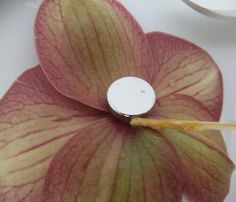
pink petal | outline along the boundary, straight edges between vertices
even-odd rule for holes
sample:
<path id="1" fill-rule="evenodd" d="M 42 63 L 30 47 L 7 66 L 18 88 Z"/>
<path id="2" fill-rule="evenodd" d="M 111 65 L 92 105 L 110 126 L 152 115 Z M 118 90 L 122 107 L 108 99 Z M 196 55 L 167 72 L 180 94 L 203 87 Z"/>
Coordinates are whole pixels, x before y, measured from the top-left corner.
<path id="1" fill-rule="evenodd" d="M 36 43 L 40 61 L 43 70 L 52 85 L 61 93 L 66 96 L 98 109 L 107 110 L 106 96 L 106 92 L 110 84 L 115 80 L 124 76 L 137 76 L 149 81 L 151 80 L 153 59 L 149 44 L 143 32 L 138 24 L 125 8 L 118 1 L 98 0 L 100 1 L 88 0 L 83 0 L 79 1 L 71 0 L 45 0 L 40 9 L 37 17 L 35 29 Z"/>
<path id="2" fill-rule="evenodd" d="M 210 132 L 194 133 L 167 129 L 160 131 L 175 147 L 183 165 L 183 169 L 184 187 L 185 193 L 189 200 L 195 202 L 207 202 L 211 201 L 217 202 L 223 201 L 229 190 L 230 186 L 230 180 L 232 172 L 234 168 L 233 162 L 229 159 L 227 155 L 224 141 L 220 132 Z M 164 97 L 159 100 L 159 105 L 155 112 L 151 115 L 158 118 L 170 118 L 186 120 L 207 120 L 212 121 L 214 120 L 207 108 L 203 104 L 189 96 L 185 95 L 180 95 L 172 95 L 168 97 Z"/>
<path id="3" fill-rule="evenodd" d="M 221 150 L 210 141 L 201 134 L 192 134 L 184 132 L 173 130 L 166 130 L 161 133 L 166 136 L 169 140 L 175 147 L 183 165 L 184 192 L 187 197 L 190 201 L 197 202 L 199 201 L 204 202 L 219 202 L 224 201 L 224 199 L 228 193 L 230 188 L 230 181 L 232 173 L 234 169 L 234 164 L 228 157 L 225 152 Z"/>
<path id="4" fill-rule="evenodd" d="M 150 43 L 156 63 L 156 67 L 160 70 L 156 75 L 155 81 L 153 85 L 155 88 L 159 97 L 167 96 L 171 94 L 183 94 L 191 96 L 204 104 L 209 109 L 215 120 L 219 120 L 221 112 L 223 99 L 222 77 L 219 69 L 211 57 L 202 49 L 188 41 L 163 33 L 156 32 L 154 33 L 150 33 L 146 35 Z"/>
<path id="5" fill-rule="evenodd" d="M 172 95 L 161 98 L 158 102 L 160 106 L 156 106 L 156 108 L 152 115 L 153 116 L 159 118 L 175 119 L 184 120 L 193 120 L 210 121 L 214 121 L 214 119 L 212 115 L 205 105 L 200 102 L 192 97 L 191 97 L 187 95 L 175 94 L 177 95 Z M 201 133 L 203 135 L 212 141 L 219 146 L 225 151 L 226 151 L 226 146 L 223 138 L 220 131 L 205 131 Z"/>
<path id="6" fill-rule="evenodd" d="M 154 202 L 158 201 L 179 202 L 181 201 L 182 194 L 181 175 L 178 163 L 178 159 L 169 145 L 165 138 L 156 133 L 149 130 L 135 130 L 125 125 L 120 125 L 117 120 L 104 119 L 98 122 L 91 127 L 82 130 L 67 143 L 55 157 L 50 166 L 45 182 L 45 202 L 57 201 L 64 202 L 75 201 L 90 202 L 94 201 L 109 202 L 107 201 L 120 202 L 126 201 L 135 202 Z"/>
<path id="7" fill-rule="evenodd" d="M 98 112 L 65 97 L 58 93 L 49 83 L 42 72 L 39 66 L 23 73 L 17 80 L 0 102 L 0 201 L 14 202 L 25 201 L 30 202 L 35 201 L 42 202 L 42 195 L 43 181 L 50 162 L 56 152 L 71 138 L 76 134 L 78 130 L 92 123 L 101 117 Z"/>

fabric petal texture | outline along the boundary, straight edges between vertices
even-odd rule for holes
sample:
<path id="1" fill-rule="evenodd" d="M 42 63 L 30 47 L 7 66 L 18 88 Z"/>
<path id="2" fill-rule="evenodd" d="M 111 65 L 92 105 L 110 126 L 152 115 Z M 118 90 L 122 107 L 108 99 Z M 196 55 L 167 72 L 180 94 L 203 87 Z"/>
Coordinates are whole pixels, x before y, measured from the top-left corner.
<path id="1" fill-rule="evenodd" d="M 148 42 L 141 28 L 134 19 L 119 2 L 115 1 L 102 0 L 98 1 L 94 0 L 70 0 L 66 1 L 58 0 L 45 0 L 42 4 L 37 17 L 35 26 L 36 44 L 41 66 L 47 77 L 54 87 L 65 96 L 72 98 L 87 105 L 103 110 L 107 110 L 106 99 L 106 92 L 110 84 L 115 80 L 124 76 L 137 76 L 150 82 L 152 76 L 153 64 L 152 52 Z"/>
<path id="2" fill-rule="evenodd" d="M 215 120 L 219 120 L 221 114 L 223 99 L 223 88 L 221 72 L 213 60 L 207 52 L 190 42 L 168 34 L 158 32 L 154 32 L 146 35 L 151 45 L 156 65 L 159 70 L 154 80 L 153 86 L 156 90 L 159 96 L 160 97 L 167 96 L 171 94 L 185 94 L 191 96 L 204 104 L 209 109 Z"/>
<path id="3" fill-rule="evenodd" d="M 82 130 L 68 142 L 54 158 L 49 169 L 45 182 L 45 201 L 63 202 L 74 201 L 88 202 L 93 201 L 103 202 L 108 201 L 120 202 L 127 201 L 144 201 L 170 201 L 181 201 L 182 195 L 182 187 L 181 170 L 179 166 L 179 160 L 172 148 L 163 136 L 157 134 L 150 130 L 136 130 L 131 128 L 112 119 L 105 119 L 98 122 L 92 126 Z"/>
<path id="4" fill-rule="evenodd" d="M 42 191 L 44 178 L 51 160 L 57 151 L 71 138 L 76 134 L 78 130 L 92 123 L 96 120 L 102 117 L 99 112 L 67 98 L 59 94 L 49 83 L 41 71 L 40 66 L 27 71 L 21 76 L 17 80 L 0 102 L 0 201 L 18 202 L 19 201 L 41 201 Z"/>
<path id="5" fill-rule="evenodd" d="M 234 163 L 228 158 L 224 141 L 222 135 L 218 132 L 213 131 L 209 132 L 193 133 L 192 132 L 180 131 L 170 129 L 166 129 L 159 132 L 165 136 L 176 149 L 182 163 L 183 173 L 184 193 L 190 201 L 197 201 L 206 202 L 210 201 L 219 202 L 223 201 L 229 190 L 230 184 L 230 178 L 234 169 Z M 205 120 L 212 121 L 214 120 L 207 108 L 203 104 L 189 96 L 185 95 L 170 95 L 172 96 L 160 98 L 158 109 L 151 115 L 160 119 L 162 118 L 188 120 Z"/>

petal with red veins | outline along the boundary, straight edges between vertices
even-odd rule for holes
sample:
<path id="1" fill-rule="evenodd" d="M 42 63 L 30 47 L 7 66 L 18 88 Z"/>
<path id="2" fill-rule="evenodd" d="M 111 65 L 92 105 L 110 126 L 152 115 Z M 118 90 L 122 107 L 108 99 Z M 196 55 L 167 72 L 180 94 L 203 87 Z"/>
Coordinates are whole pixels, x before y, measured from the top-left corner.
<path id="1" fill-rule="evenodd" d="M 106 91 L 111 83 L 121 77 L 128 76 L 137 76 L 149 81 L 151 80 L 153 65 L 153 61 L 151 49 L 145 35 L 138 24 L 125 8 L 117 1 L 99 0 L 45 0 L 42 5 L 37 16 L 35 30 L 36 40 L 36 44 L 42 68 L 49 80 L 55 88 L 65 96 L 72 98 L 85 104 L 103 110 L 107 110 L 106 97 Z"/>
<path id="2" fill-rule="evenodd" d="M 150 202 L 163 201 L 176 202 L 181 201 L 182 191 L 181 171 L 179 165 L 179 160 L 172 148 L 164 137 L 152 131 L 141 129 L 137 131 L 125 125 L 120 125 L 117 120 L 104 119 L 99 121 L 91 127 L 83 129 L 66 144 L 55 157 L 51 164 L 45 180 L 45 202 L 57 201 L 64 202 L 73 201 L 90 202 L 94 201 L 101 202 L 121 202 L 125 201 L 140 202 Z"/>
<path id="3" fill-rule="evenodd" d="M 158 118 L 158 119 L 163 118 L 167 119 L 188 120 L 212 121 L 214 121 L 214 119 L 209 111 L 204 104 L 203 104 L 194 98 L 187 95 L 176 94 L 161 98 L 158 102 L 159 106 L 156 106 L 154 111 L 153 112 L 152 116 Z M 220 131 L 203 131 L 202 134 L 204 136 L 212 141 L 225 151 L 226 151 L 226 146 L 223 138 Z"/>
<path id="4" fill-rule="evenodd" d="M 223 201 L 229 190 L 231 174 L 234 169 L 232 161 L 228 158 L 224 141 L 220 132 L 213 131 L 209 132 L 193 133 L 167 129 L 160 131 L 173 145 L 175 147 L 183 165 L 184 190 L 186 195 L 190 201 L 209 202 L 209 201 L 216 202 Z M 159 105 L 155 112 L 151 115 L 157 118 L 163 118 L 187 120 L 205 120 L 212 121 L 214 120 L 207 108 L 203 104 L 189 96 L 185 95 L 172 95 L 168 97 L 164 97 L 159 100 Z"/>
<path id="5" fill-rule="evenodd" d="M 161 133 L 166 136 L 169 140 L 175 147 L 179 156 L 182 161 L 183 167 L 184 192 L 187 197 L 190 201 L 197 202 L 222 202 L 225 198 L 229 191 L 230 187 L 230 181 L 232 173 L 234 169 L 234 164 L 221 149 L 206 138 L 200 133 L 193 134 L 179 131 L 175 130 L 165 130 Z"/>
<path id="6" fill-rule="evenodd" d="M 0 102 L 0 201 L 4 201 L 17 202 L 22 201 L 26 202 L 37 201 L 41 201 L 43 180 L 51 160 L 56 152 L 71 138 L 76 134 L 79 129 L 85 127 L 101 117 L 98 112 L 65 97 L 58 93 L 50 84 L 47 80 L 39 67 L 37 67 L 27 71 L 20 76 Z"/>
<path id="7" fill-rule="evenodd" d="M 190 42 L 184 40 L 164 33 L 154 32 L 146 35 L 152 48 L 153 54 L 156 64 L 156 66 L 159 70 L 157 74 L 153 85 L 156 90 L 159 97 L 167 96 L 171 94 L 185 94 L 193 97 L 203 103 L 209 109 L 213 116 L 214 120 L 219 120 L 222 108 L 223 94 L 222 77 L 219 69 L 211 57 L 202 49 Z"/>

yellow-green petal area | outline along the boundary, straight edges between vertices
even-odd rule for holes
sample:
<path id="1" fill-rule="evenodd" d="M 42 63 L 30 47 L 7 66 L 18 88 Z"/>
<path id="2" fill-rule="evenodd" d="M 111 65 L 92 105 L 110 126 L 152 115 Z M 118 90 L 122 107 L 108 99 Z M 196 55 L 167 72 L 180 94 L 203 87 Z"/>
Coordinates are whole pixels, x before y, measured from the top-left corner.
<path id="1" fill-rule="evenodd" d="M 70 201 L 85 202 L 90 202 L 94 201 L 101 202 L 122 202 L 126 201 L 133 202 L 142 202 L 146 201 L 150 202 L 165 201 L 171 202 L 174 201 L 181 201 L 182 195 L 182 186 L 181 171 L 178 158 L 172 148 L 162 135 L 149 130 L 134 130 L 125 125 L 121 125 L 115 120 L 109 119 L 96 122 L 93 126 L 80 131 L 71 141 L 67 143 L 55 157 L 52 162 L 46 178 L 44 191 L 45 195 L 45 201 L 56 201 L 66 202 Z"/>
<path id="2" fill-rule="evenodd" d="M 221 150 L 211 141 L 200 134 L 194 134 L 168 129 L 162 131 L 162 134 L 166 136 L 169 140 L 175 147 L 183 165 L 184 191 L 186 197 L 192 201 L 206 202 L 211 201 L 218 202 L 223 201 L 225 197 L 229 192 L 231 175 L 234 169 L 234 165 L 232 161 L 228 158 L 227 154 Z"/>
<path id="3" fill-rule="evenodd" d="M 21 202 L 19 201 L 29 202 L 33 201 L 42 202 L 44 178 L 47 172 L 48 167 L 55 153 L 71 138 L 76 134 L 78 130 L 89 125 L 101 117 L 98 112 L 78 103 L 66 98 L 57 92 L 49 83 L 41 71 L 40 66 L 27 71 L 20 76 L 0 102 L 0 201 L 15 202 Z"/>
<path id="4" fill-rule="evenodd" d="M 162 135 L 166 137 L 176 150 L 176 153 L 179 157 L 181 162 L 182 168 L 184 193 L 189 200 L 195 202 L 222 202 L 228 193 L 230 186 L 230 180 L 234 167 L 233 162 L 229 159 L 221 132 L 217 131 L 210 131 L 194 132 L 178 129 L 180 130 L 168 129 L 158 130 Z M 192 97 L 180 94 L 178 95 L 172 95 L 159 99 L 158 105 L 151 116 L 157 119 L 196 120 L 205 121 L 214 121 L 214 118 L 206 106 Z"/>
<path id="5" fill-rule="evenodd" d="M 92 107 L 104 110 L 107 110 L 106 101 L 106 93 L 107 89 L 111 83 L 121 77 L 128 76 L 138 76 L 150 82 L 152 75 L 153 61 L 151 49 L 147 40 L 141 28 L 128 11 L 117 1 L 111 0 L 45 0 L 42 4 L 37 17 L 35 26 L 36 44 L 41 66 L 47 77 L 56 89 L 64 95 L 72 98 Z"/>

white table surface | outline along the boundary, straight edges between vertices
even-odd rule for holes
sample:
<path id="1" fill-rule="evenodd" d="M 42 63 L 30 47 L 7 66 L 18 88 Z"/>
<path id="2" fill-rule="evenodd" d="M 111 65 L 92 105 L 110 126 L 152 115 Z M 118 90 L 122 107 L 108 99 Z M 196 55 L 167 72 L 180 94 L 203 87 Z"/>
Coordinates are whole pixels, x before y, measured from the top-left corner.
<path id="1" fill-rule="evenodd" d="M 167 32 L 187 39 L 201 46 L 211 54 L 222 70 L 224 81 L 224 104 L 222 120 L 226 121 L 231 120 L 236 120 L 236 30 L 236 21 L 223 21 L 208 18 L 197 13 L 187 6 L 180 0 L 141 0 L 137 1 L 129 0 L 121 0 L 125 5 L 136 18 L 146 32 L 153 31 L 158 31 Z M 38 62 L 34 47 L 33 32 L 33 25 L 38 6 L 41 0 L 0 0 L 0 90 L 0 96 L 1 98 L 13 82 L 24 70 L 38 64 Z M 225 132 L 224 136 L 227 143 L 229 155 L 236 164 L 236 132 Z M 235 171 L 232 180 L 230 193 L 225 201 L 230 202 L 236 201 L 236 173 Z"/>

